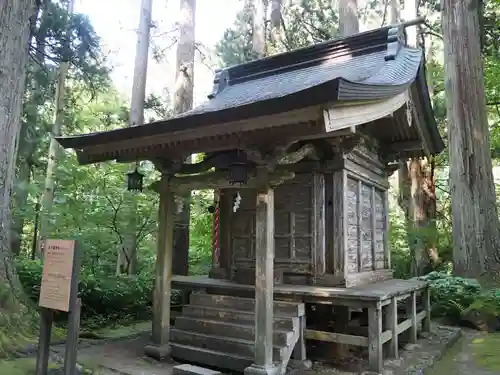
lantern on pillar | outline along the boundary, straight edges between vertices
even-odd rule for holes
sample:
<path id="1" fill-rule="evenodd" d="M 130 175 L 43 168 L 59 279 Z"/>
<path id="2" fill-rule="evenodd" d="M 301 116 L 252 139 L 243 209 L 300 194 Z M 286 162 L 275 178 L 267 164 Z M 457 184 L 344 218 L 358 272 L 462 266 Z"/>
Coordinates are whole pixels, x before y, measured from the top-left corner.
<path id="1" fill-rule="evenodd" d="M 238 161 L 233 163 L 229 166 L 229 182 L 232 184 L 246 184 L 248 180 L 248 167 L 246 163 Z"/>
<path id="2" fill-rule="evenodd" d="M 141 192 L 143 189 L 143 181 L 144 175 L 138 171 L 138 166 L 136 165 L 134 170 L 130 172 L 127 173 L 127 190 L 130 191 L 137 191 Z"/>

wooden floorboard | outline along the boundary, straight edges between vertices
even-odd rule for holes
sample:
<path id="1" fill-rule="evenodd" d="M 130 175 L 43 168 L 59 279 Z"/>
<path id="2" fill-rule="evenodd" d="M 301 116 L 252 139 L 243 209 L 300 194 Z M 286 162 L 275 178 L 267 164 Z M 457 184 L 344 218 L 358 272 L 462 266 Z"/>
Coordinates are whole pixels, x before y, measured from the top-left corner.
<path id="1" fill-rule="evenodd" d="M 274 295 L 290 296 L 293 295 L 299 296 L 323 298 L 348 299 L 357 299 L 363 301 L 382 301 L 418 290 L 425 288 L 427 284 L 426 282 L 417 280 L 405 280 L 394 279 L 357 287 L 348 288 L 336 287 L 320 287 L 312 285 L 296 285 L 278 284 L 274 286 Z M 240 284 L 226 280 L 214 279 L 205 276 L 181 276 L 175 275 L 172 280 L 172 289 L 191 289 L 218 288 L 230 291 L 253 291 L 255 286 Z"/>

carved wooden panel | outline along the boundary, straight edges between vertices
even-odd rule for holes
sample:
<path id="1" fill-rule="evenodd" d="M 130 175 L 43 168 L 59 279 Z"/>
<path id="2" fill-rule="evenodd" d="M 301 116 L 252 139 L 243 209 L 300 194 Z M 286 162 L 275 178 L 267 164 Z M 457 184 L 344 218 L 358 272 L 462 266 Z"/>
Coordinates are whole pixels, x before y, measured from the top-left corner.
<path id="1" fill-rule="evenodd" d="M 347 259 L 347 269 L 349 273 L 358 272 L 358 252 L 359 248 L 358 225 L 358 181 L 352 178 L 348 178 L 347 183 Z"/>
<path id="2" fill-rule="evenodd" d="M 388 213 L 384 212 L 384 192 L 378 189 L 375 189 L 374 197 L 375 199 L 374 205 L 375 217 L 375 234 L 374 238 L 375 244 L 375 269 L 381 269 L 385 268 L 384 234 L 385 226 L 385 217 Z"/>
<path id="3" fill-rule="evenodd" d="M 361 245 L 360 252 L 361 256 L 360 263 L 360 267 L 362 271 L 367 271 L 372 270 L 373 261 L 372 246 L 372 188 L 364 183 L 361 183 L 360 211 L 361 211 L 360 224 L 360 235 Z"/>

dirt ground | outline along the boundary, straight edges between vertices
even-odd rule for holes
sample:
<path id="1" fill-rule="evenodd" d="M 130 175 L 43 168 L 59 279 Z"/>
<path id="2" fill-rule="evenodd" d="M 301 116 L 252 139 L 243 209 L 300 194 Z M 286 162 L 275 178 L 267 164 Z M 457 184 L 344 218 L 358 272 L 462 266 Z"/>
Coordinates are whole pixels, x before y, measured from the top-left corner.
<path id="1" fill-rule="evenodd" d="M 445 331 L 436 331 L 433 336 L 422 340 L 412 349 L 405 351 L 400 359 L 388 365 L 383 375 L 415 374 L 438 375 L 448 374 L 453 375 L 500 375 L 500 334 L 485 334 L 470 330 L 464 330 L 462 337 L 432 368 L 424 372 L 419 371 L 416 367 L 412 370 L 407 367 L 415 365 L 416 359 L 421 362 L 434 355 L 432 345 L 436 345 L 436 338 L 442 338 Z M 78 357 L 78 362 L 88 370 L 92 370 L 94 374 L 107 375 L 115 374 L 134 375 L 170 375 L 175 362 L 160 363 L 143 356 L 143 349 L 149 338 L 149 330 L 135 336 L 120 340 L 102 341 L 87 341 L 79 348 Z M 0 374 L 17 375 L 32 375 L 36 360 L 32 357 L 0 362 Z M 316 363 L 311 370 L 297 372 L 309 375 L 358 375 L 360 371 L 343 371 Z M 64 346 L 56 346 L 52 348 L 52 362 L 50 367 L 57 368 L 57 359 L 61 360 L 64 355 Z"/>

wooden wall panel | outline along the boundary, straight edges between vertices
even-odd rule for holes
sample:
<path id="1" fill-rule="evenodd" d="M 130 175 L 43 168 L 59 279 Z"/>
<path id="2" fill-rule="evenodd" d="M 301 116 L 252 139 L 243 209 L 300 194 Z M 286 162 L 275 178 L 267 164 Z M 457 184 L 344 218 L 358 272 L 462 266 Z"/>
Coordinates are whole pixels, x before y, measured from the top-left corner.
<path id="1" fill-rule="evenodd" d="M 356 273 L 359 269 L 359 261 L 358 257 L 359 247 L 358 218 L 358 181 L 349 177 L 347 180 L 347 252 L 347 271 L 350 273 Z"/>
<path id="2" fill-rule="evenodd" d="M 384 192 L 376 188 L 374 196 L 375 200 L 374 204 L 375 208 L 375 269 L 381 269 L 385 268 L 385 257 L 384 240 L 385 218 L 386 213 L 384 211 Z"/>
<path id="3" fill-rule="evenodd" d="M 318 199 L 318 194 L 314 194 L 315 179 L 313 173 L 302 173 L 296 175 L 295 179 L 277 187 L 274 191 L 275 219 L 275 266 L 285 273 L 294 274 L 312 274 L 315 263 L 321 254 L 312 250 L 322 246 L 324 259 L 324 218 L 324 188 L 322 184 L 323 194 L 321 202 L 323 206 L 318 214 L 321 218 L 320 225 L 313 220 L 313 202 Z M 239 191 L 242 198 L 240 207 L 232 216 L 231 226 L 232 250 L 233 257 L 232 262 L 232 269 L 245 268 L 255 268 L 255 192 L 247 189 L 243 189 Z M 323 240 L 316 238 L 319 230 Z"/>

